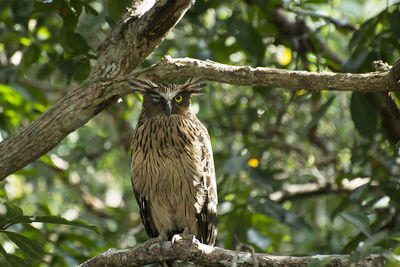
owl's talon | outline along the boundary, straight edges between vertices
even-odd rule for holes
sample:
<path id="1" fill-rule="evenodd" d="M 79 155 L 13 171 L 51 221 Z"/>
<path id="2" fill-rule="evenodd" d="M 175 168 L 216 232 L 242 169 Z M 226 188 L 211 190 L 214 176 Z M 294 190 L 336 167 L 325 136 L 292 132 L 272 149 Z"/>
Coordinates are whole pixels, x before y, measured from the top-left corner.
<path id="1" fill-rule="evenodd" d="M 190 246 L 195 242 L 196 238 L 194 234 L 189 233 L 188 229 L 186 228 L 185 228 L 183 233 L 182 234 L 182 238 L 186 240 L 189 240 L 190 242 Z"/>
<path id="2" fill-rule="evenodd" d="M 144 247 L 146 251 L 147 252 L 149 253 L 150 252 L 150 248 L 153 244 L 160 243 L 160 240 L 157 238 L 153 238 L 148 240 L 144 243 Z M 161 243 L 160 246 L 161 248 Z"/>
<path id="3" fill-rule="evenodd" d="M 163 244 L 164 243 L 162 242 L 167 240 L 167 236 L 163 233 L 160 233 L 158 237 L 152 238 L 148 240 L 144 243 L 144 247 L 147 253 L 148 252 L 149 254 L 150 250 L 150 247 L 154 244 L 158 243 L 160 248 L 160 253 L 162 250 Z"/>
<path id="4" fill-rule="evenodd" d="M 182 234 L 176 234 L 172 236 L 171 243 L 173 247 L 177 241 L 178 242 L 183 239 L 181 235 Z"/>
<path id="5" fill-rule="evenodd" d="M 188 241 L 186 242 L 189 243 L 189 247 L 191 247 L 193 243 L 195 243 L 197 239 L 196 239 L 195 235 L 189 233 L 189 232 L 186 227 L 182 234 L 176 234 L 172 237 L 171 242 L 173 247 L 175 244 L 176 243 L 182 242 L 182 240 Z"/>

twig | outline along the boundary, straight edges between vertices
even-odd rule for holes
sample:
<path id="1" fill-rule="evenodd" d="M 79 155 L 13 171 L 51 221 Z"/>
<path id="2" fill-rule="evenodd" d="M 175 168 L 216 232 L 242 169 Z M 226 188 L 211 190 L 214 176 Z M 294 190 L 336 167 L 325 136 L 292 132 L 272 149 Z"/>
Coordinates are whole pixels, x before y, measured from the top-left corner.
<path id="1" fill-rule="evenodd" d="M 255 251 L 253 247 L 247 244 L 241 242 L 237 236 L 238 235 L 235 235 L 235 239 L 239 246 L 239 249 L 237 250 L 241 250 L 241 246 L 242 247 L 249 251 L 252 257 L 253 263 L 253 267 L 257 267 L 259 266 L 257 258 L 255 254 Z"/>
<path id="2" fill-rule="evenodd" d="M 322 184 L 315 183 L 295 184 L 291 184 L 287 186 L 281 191 L 277 191 L 269 195 L 270 199 L 278 203 L 282 203 L 288 200 L 292 200 L 309 197 L 321 195 L 332 194 L 336 194 L 347 193 L 352 191 L 361 186 L 370 182 L 370 178 L 356 178 L 349 181 L 348 179 L 343 179 L 341 187 L 339 187 L 335 184 L 328 183 Z"/>
<path id="3" fill-rule="evenodd" d="M 336 26 L 350 30 L 355 31 L 356 29 L 357 31 L 359 27 L 351 24 L 347 21 L 343 19 L 341 19 L 330 17 L 326 15 L 320 14 L 313 12 L 302 10 L 295 9 L 291 8 L 284 8 L 288 11 L 299 15 L 308 16 L 316 18 L 321 18 L 328 22 L 333 24 Z"/>

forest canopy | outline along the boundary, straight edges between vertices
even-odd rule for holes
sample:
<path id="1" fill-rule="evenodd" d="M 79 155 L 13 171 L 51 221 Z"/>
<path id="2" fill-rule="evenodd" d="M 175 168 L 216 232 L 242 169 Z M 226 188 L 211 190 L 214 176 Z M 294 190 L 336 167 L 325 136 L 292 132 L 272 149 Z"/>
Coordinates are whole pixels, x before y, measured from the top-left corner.
<path id="1" fill-rule="evenodd" d="M 193 98 L 192 109 L 208 129 L 213 149 L 219 198 L 217 247 L 236 249 L 248 243 L 255 251 L 279 255 L 305 256 L 319 254 L 349 254 L 355 262 L 361 255 L 382 254 L 388 259 L 388 266 L 394 266 L 400 260 L 400 93 L 328 90 L 322 87 L 315 92 L 305 83 L 295 90 L 279 87 L 235 85 L 207 80 L 206 94 Z M 147 239 L 131 187 L 130 174 L 130 142 L 141 108 L 141 96 L 128 94 L 68 135 L 58 145 L 29 165 L 9 175 L 0 184 L 0 265 L 75 266 L 111 248 L 123 249 L 142 245 Z M 263 0 L 217 1 L 197 0 L 159 45 L 135 70 L 140 70 L 160 62 L 163 57 L 182 58 L 186 57 L 231 65 L 335 73 L 366 73 L 388 70 L 400 56 L 400 5 L 398 1 L 358 0 L 339 1 L 298 0 L 294 1 Z M 3 0 L 0 4 L 0 145 L 52 107 L 70 92 L 87 82 L 103 50 L 101 45 L 126 11 L 129 1 L 111 0 Z M 177 78 L 170 82 L 183 83 L 186 78 Z"/>

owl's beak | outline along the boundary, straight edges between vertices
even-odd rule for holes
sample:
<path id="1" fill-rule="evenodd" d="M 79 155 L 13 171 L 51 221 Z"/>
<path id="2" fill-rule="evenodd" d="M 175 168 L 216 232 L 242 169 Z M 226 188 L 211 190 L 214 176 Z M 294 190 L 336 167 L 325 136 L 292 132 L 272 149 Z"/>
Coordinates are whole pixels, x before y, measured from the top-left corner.
<path id="1" fill-rule="evenodd" d="M 165 111 L 169 118 L 170 115 L 171 117 L 172 110 L 172 106 L 171 101 L 168 101 L 166 102 Z"/>

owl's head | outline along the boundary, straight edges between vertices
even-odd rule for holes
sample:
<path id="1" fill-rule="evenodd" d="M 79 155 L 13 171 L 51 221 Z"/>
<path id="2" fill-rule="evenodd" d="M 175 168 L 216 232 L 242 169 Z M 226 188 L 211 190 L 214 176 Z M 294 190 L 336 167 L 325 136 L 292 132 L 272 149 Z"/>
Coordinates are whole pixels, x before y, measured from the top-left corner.
<path id="1" fill-rule="evenodd" d="M 147 80 L 131 79 L 128 83 L 136 89 L 134 90 L 143 96 L 143 109 L 146 113 L 153 114 L 164 114 L 169 117 L 173 114 L 185 114 L 190 108 L 190 100 L 191 96 L 201 94 L 206 84 L 199 79 L 192 79 L 183 84 L 166 84 L 168 83 L 156 84 Z"/>

